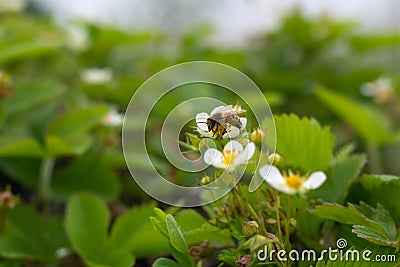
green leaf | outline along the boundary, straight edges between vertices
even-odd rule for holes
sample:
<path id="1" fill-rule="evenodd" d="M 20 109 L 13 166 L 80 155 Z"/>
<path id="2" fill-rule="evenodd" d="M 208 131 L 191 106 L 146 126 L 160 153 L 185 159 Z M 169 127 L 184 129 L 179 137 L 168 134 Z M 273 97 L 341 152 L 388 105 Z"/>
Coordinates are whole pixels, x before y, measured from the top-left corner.
<path id="1" fill-rule="evenodd" d="M 18 259 L 31 258 L 39 260 L 43 260 L 45 257 L 43 249 L 43 236 L 41 236 L 42 223 L 38 215 L 34 211 L 33 209 L 27 206 L 20 206 L 7 213 L 7 220 L 4 229 L 4 233 L 0 237 L 0 253 L 4 258 Z"/>
<path id="2" fill-rule="evenodd" d="M 182 267 L 178 263 L 172 260 L 165 258 L 158 258 L 152 265 L 152 267 Z"/>
<path id="3" fill-rule="evenodd" d="M 334 202 L 343 203 L 351 185 L 357 177 L 365 163 L 366 159 L 364 155 L 355 155 L 343 157 L 335 161 L 328 174 L 328 179 L 318 190 L 314 191 L 318 198 L 320 198 L 327 202 Z"/>
<path id="4" fill-rule="evenodd" d="M 192 244 L 205 241 L 214 242 L 218 242 L 222 244 L 230 245 L 232 241 L 228 229 L 223 230 L 219 228 L 208 223 L 199 213 L 192 209 L 185 209 L 177 214 L 175 217 L 177 223 L 180 227 L 185 239 L 188 244 Z"/>
<path id="5" fill-rule="evenodd" d="M 45 152 L 48 157 L 53 157 L 53 158 L 65 156 L 73 156 L 80 155 L 87 151 L 90 146 L 92 142 L 91 138 L 89 136 L 85 135 L 74 136 L 73 138 L 63 139 L 57 136 L 53 136 L 49 135 L 51 136 L 46 136 L 45 142 L 46 146 L 46 152 Z"/>
<path id="6" fill-rule="evenodd" d="M 83 259 L 96 263 L 102 263 L 103 251 L 107 238 L 107 232 L 110 216 L 106 206 L 103 201 L 91 194 L 87 193 L 78 193 L 71 197 L 67 204 L 66 217 L 65 225 L 68 236 L 74 248 Z"/>
<path id="7" fill-rule="evenodd" d="M 163 236 L 151 227 L 151 223 L 149 217 L 154 213 L 154 203 L 150 203 L 145 205 L 136 207 L 133 208 L 119 217 L 114 224 L 111 233 L 111 247 L 116 248 L 124 248 L 134 253 L 135 256 L 142 257 L 162 253 L 168 250 L 168 244 Z"/>
<path id="8" fill-rule="evenodd" d="M 238 259 L 243 255 L 240 251 L 233 249 L 225 249 L 227 250 L 223 250 L 218 256 L 218 260 L 228 263 L 231 266 L 235 266 L 236 264 L 237 259 Z"/>
<path id="9" fill-rule="evenodd" d="M 55 43 L 54 44 L 37 41 L 30 41 L 21 43 L 17 44 L 14 44 L 6 48 L 1 50 L 0 55 L 0 63 L 2 64 L 17 60 L 23 59 L 30 58 L 56 52 L 56 48 L 60 45 Z"/>
<path id="10" fill-rule="evenodd" d="M 7 117 L 30 109 L 36 107 L 49 101 L 61 95 L 64 91 L 57 84 L 53 84 L 45 82 L 38 83 L 28 84 L 23 84 L 17 87 L 15 91 L 11 97 L 6 99 L 3 103 L 4 111 Z"/>
<path id="11" fill-rule="evenodd" d="M 382 206 L 378 204 L 377 208 L 373 208 L 365 203 L 361 202 L 359 206 L 349 203 L 347 208 L 344 207 L 337 204 L 325 203 L 322 205 L 316 207 L 311 213 L 325 219 L 333 220 L 341 223 L 353 225 L 353 232 L 362 238 L 369 240 L 379 240 L 382 245 L 384 244 L 392 246 L 398 246 L 400 243 L 397 236 L 395 223 L 387 211 Z"/>
<path id="12" fill-rule="evenodd" d="M 8 158 L 0 158 L 0 165 L 1 171 L 5 173 L 9 177 L 15 181 L 20 183 L 26 187 L 33 187 L 37 185 L 38 180 L 38 176 L 40 169 L 41 163 L 41 159 L 33 158 L 15 158 L 12 157 Z"/>
<path id="13" fill-rule="evenodd" d="M 167 231 L 165 222 L 160 221 L 158 218 L 154 217 L 150 217 L 150 220 L 155 229 L 163 235 L 163 236 L 168 238 L 168 231 Z"/>
<path id="14" fill-rule="evenodd" d="M 400 195 L 400 180 L 398 177 L 390 175 L 378 175 L 364 174 L 358 181 L 358 183 L 353 185 L 350 193 L 348 197 L 350 201 L 359 201 L 361 200 L 370 204 L 373 205 L 381 204 L 388 210 L 395 221 L 399 221 L 400 217 L 400 206 L 397 198 L 392 196 L 396 196 Z"/>
<path id="15" fill-rule="evenodd" d="M 76 159 L 71 163 L 66 166 L 55 173 L 52 180 L 51 189 L 51 198 L 56 201 L 64 201 L 73 194 L 83 190 L 95 193 L 107 199 L 113 199 L 117 197 L 120 190 L 120 185 L 118 180 L 114 173 L 107 169 L 102 162 L 95 158 L 86 157 L 82 157 Z"/>
<path id="16" fill-rule="evenodd" d="M 301 119 L 292 113 L 291 115 L 283 115 L 274 117 L 276 129 L 277 152 L 283 155 L 286 161 L 290 166 L 303 169 L 309 171 L 323 170 L 327 168 L 331 160 L 333 147 L 333 140 L 328 127 L 321 128 L 318 124 L 306 118 Z M 273 129 L 273 122 L 271 119 L 267 119 L 262 123 L 262 128 Z M 273 131 L 270 131 L 266 136 L 266 143 L 272 147 L 273 145 L 271 140 L 274 140 Z"/>
<path id="17" fill-rule="evenodd" d="M 65 138 L 71 137 L 87 132 L 91 128 L 96 125 L 100 123 L 102 119 L 109 111 L 109 107 L 101 105 L 97 105 L 85 109 L 77 110 L 70 111 L 69 113 L 63 114 L 53 120 L 48 129 L 48 134 L 52 135 L 56 135 Z"/>
<path id="18" fill-rule="evenodd" d="M 318 88 L 315 92 L 318 97 L 333 111 L 339 116 L 353 127 L 365 141 L 373 144 L 378 145 L 393 141 L 395 138 L 389 130 L 387 125 L 382 122 L 386 121 L 380 113 L 371 107 L 364 105 L 358 103 L 334 92 L 324 88 Z"/>
<path id="19" fill-rule="evenodd" d="M 360 182 L 366 189 L 373 190 L 382 185 L 389 184 L 396 185 L 400 185 L 400 178 L 396 176 L 392 175 L 387 175 L 381 174 L 383 175 L 364 174 Z"/>
<path id="20" fill-rule="evenodd" d="M 168 214 L 166 220 L 166 224 L 168 232 L 171 245 L 177 250 L 182 253 L 184 253 L 188 252 L 188 250 L 187 245 L 182 232 L 181 231 L 177 223 L 174 218 L 171 214 Z"/>
<path id="21" fill-rule="evenodd" d="M 193 260 L 189 254 L 189 250 L 185 239 L 182 232 L 174 218 L 171 214 L 168 214 L 166 218 L 166 226 L 168 231 L 169 239 L 169 247 L 170 251 L 173 256 L 181 265 L 191 267 L 189 266 L 194 266 Z"/>
<path id="22" fill-rule="evenodd" d="M 164 211 L 158 208 L 154 208 L 154 212 L 157 218 L 163 222 L 166 223 L 167 215 Z"/>
<path id="23" fill-rule="evenodd" d="M 49 263 L 56 262 L 57 258 L 56 251 L 63 247 L 67 247 L 68 243 L 63 231 L 62 218 L 56 217 L 46 221 L 43 221 L 33 209 L 27 206 L 21 205 L 7 212 L 7 215 L 4 230 L 0 236 L 0 256 L 11 259 L 23 259 L 30 258 Z"/>
<path id="24" fill-rule="evenodd" d="M 38 141 L 32 138 L 24 138 L 4 137 L 4 136 L 0 138 L 0 156 L 7 157 L 33 157 L 38 158 L 42 157 L 44 153 L 42 147 Z"/>
<path id="25" fill-rule="evenodd" d="M 111 249 L 107 249 L 105 253 L 104 254 L 104 258 L 102 262 L 105 266 L 114 267 L 127 267 L 134 266 L 135 258 L 128 250 L 122 249 L 113 248 Z"/>
<path id="26" fill-rule="evenodd" d="M 19 260 L 2 260 L 0 263 L 0 267 L 20 267 L 22 266 L 22 262 Z"/>

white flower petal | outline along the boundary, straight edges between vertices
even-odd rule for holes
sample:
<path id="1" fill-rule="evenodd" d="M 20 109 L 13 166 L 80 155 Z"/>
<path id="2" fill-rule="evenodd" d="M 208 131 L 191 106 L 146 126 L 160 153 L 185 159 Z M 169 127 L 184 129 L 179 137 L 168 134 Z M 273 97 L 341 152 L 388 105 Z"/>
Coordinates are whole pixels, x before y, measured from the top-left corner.
<path id="1" fill-rule="evenodd" d="M 273 187 L 277 190 L 282 192 L 286 194 L 292 195 L 297 193 L 299 191 L 286 185 L 286 183 L 283 183 L 285 184 L 281 184 L 278 188 Z"/>
<path id="2" fill-rule="evenodd" d="M 237 157 L 235 161 L 235 165 L 238 165 L 246 163 L 249 160 L 253 157 L 256 148 L 254 143 L 252 142 L 250 142 L 245 148 L 241 154 Z"/>
<path id="3" fill-rule="evenodd" d="M 198 127 L 197 129 L 198 133 L 204 137 L 211 138 L 215 138 L 217 137 L 213 136 L 213 133 L 208 131 L 204 131 Z"/>
<path id="4" fill-rule="evenodd" d="M 282 175 L 278 168 L 272 165 L 265 165 L 259 169 L 259 173 L 264 180 L 271 186 L 275 189 L 284 193 L 289 194 L 295 194 L 296 190 L 287 186 L 285 178 Z"/>
<path id="5" fill-rule="evenodd" d="M 226 138 L 232 139 L 237 137 L 240 133 L 240 132 L 239 128 L 236 127 L 231 125 L 227 130 L 227 132 L 221 137 L 224 139 L 228 139 Z"/>
<path id="6" fill-rule="evenodd" d="M 215 167 L 224 169 L 228 167 L 223 163 L 223 157 L 222 153 L 218 150 L 214 148 L 210 148 L 206 150 L 204 154 L 204 160 L 206 164 L 212 165 Z"/>
<path id="7" fill-rule="evenodd" d="M 237 156 L 241 154 L 243 150 L 243 146 L 238 142 L 234 140 L 232 140 L 225 145 L 224 150 L 225 153 L 229 150 L 232 154 Z"/>
<path id="8" fill-rule="evenodd" d="M 271 182 L 274 183 L 285 183 L 285 180 L 278 168 L 272 165 L 268 165 L 268 164 L 263 166 L 259 169 L 259 173 L 263 179 L 269 183 Z"/>
<path id="9" fill-rule="evenodd" d="M 207 119 L 209 118 L 209 115 L 207 113 L 203 112 L 196 115 L 196 123 L 198 127 L 199 128 L 203 131 L 209 132 L 208 131 Z"/>
<path id="10" fill-rule="evenodd" d="M 326 180 L 327 178 L 325 173 L 321 171 L 319 171 L 311 174 L 308 178 L 303 184 L 302 187 L 307 190 L 311 190 L 319 188 Z"/>
<path id="11" fill-rule="evenodd" d="M 241 130 L 243 131 L 245 128 L 247 124 L 247 118 L 241 117 L 240 116 L 241 126 L 242 126 Z"/>
<path id="12" fill-rule="evenodd" d="M 210 116 L 212 116 L 216 113 L 217 113 L 226 108 L 226 106 L 219 106 L 215 108 L 211 111 Z M 232 107 L 231 104 L 230 107 Z"/>

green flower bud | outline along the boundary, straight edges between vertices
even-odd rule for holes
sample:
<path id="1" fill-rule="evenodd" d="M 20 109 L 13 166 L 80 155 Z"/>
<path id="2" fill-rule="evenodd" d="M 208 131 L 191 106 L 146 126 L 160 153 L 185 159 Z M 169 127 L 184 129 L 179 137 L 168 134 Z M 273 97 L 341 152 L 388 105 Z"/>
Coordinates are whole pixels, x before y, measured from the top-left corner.
<path id="1" fill-rule="evenodd" d="M 253 252 L 255 251 L 261 247 L 265 245 L 266 245 L 271 242 L 271 241 L 264 236 L 260 235 L 256 235 L 249 240 L 251 240 L 250 245 L 250 251 Z"/>
<path id="2" fill-rule="evenodd" d="M 259 128 L 255 128 L 253 132 L 252 132 L 250 136 L 250 140 L 255 143 L 256 146 L 261 146 L 262 143 L 265 135 L 263 131 Z"/>
<path id="3" fill-rule="evenodd" d="M 206 185 L 212 182 L 213 182 L 213 178 L 212 178 L 208 176 L 203 176 L 205 177 L 202 177 L 200 181 L 200 185 Z"/>
<path id="4" fill-rule="evenodd" d="M 283 158 L 280 154 L 276 153 L 273 153 L 268 156 L 268 162 L 273 165 L 278 166 L 282 164 L 283 162 Z"/>
<path id="5" fill-rule="evenodd" d="M 251 236 L 257 233 L 258 229 L 259 226 L 258 226 L 257 222 L 253 221 L 248 221 L 242 225 L 242 232 L 244 236 Z"/>

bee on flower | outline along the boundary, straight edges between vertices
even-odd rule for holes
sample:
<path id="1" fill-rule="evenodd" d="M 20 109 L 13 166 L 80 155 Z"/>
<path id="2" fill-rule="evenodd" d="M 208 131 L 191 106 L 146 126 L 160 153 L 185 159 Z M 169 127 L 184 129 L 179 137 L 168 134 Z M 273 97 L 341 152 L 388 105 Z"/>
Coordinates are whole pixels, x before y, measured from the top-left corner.
<path id="1" fill-rule="evenodd" d="M 220 169 L 226 169 L 229 171 L 233 171 L 238 166 L 247 164 L 249 160 L 253 157 L 256 149 L 255 144 L 251 142 L 246 145 L 244 148 L 243 145 L 236 141 L 232 140 L 225 145 L 225 146 L 222 152 L 214 148 L 210 148 L 205 151 L 204 156 L 204 161 L 208 164 Z"/>
<path id="2" fill-rule="evenodd" d="M 237 137 L 245 128 L 247 123 L 247 119 L 239 115 L 243 115 L 246 111 L 237 107 L 234 109 L 231 104 L 227 106 L 219 106 L 213 109 L 210 114 L 203 112 L 196 115 L 197 130 L 202 136 L 212 138 L 232 139 Z"/>
<path id="3" fill-rule="evenodd" d="M 260 168 L 259 173 L 264 180 L 275 189 L 284 193 L 292 195 L 298 193 L 302 193 L 319 188 L 326 180 L 326 175 L 324 172 L 320 171 L 315 172 L 308 176 L 302 176 L 297 173 L 293 173 L 292 171 L 289 171 L 288 174 L 280 172 L 278 168 L 272 165 L 266 165 Z"/>

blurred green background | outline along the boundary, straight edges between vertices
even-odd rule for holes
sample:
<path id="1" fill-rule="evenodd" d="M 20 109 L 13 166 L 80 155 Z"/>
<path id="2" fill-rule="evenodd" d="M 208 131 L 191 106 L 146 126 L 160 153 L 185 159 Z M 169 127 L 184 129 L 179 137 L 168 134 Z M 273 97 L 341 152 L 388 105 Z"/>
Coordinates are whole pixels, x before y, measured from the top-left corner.
<path id="1" fill-rule="evenodd" d="M 368 159 L 367 172 L 400 175 L 400 101 L 400 34 L 395 31 L 361 31 L 358 23 L 334 19 L 326 15 L 312 18 L 295 9 L 285 14 L 274 29 L 258 33 L 241 45 L 226 45 L 210 42 L 215 34 L 213 24 L 200 24 L 176 34 L 160 29 L 120 27 L 78 19 L 67 25 L 61 25 L 36 4 L 30 3 L 20 9 L 0 6 L 0 191 L 10 190 L 20 198 L 18 207 L 5 216 L 7 209 L 12 209 L 9 202 L 1 207 L 0 227 L 10 225 L 9 230 L 0 235 L 0 266 L 82 266 L 82 262 L 71 247 L 64 229 L 65 202 L 75 193 L 85 191 L 93 193 L 108 203 L 113 221 L 131 206 L 147 203 L 152 207 L 155 203 L 135 183 L 127 170 L 121 147 L 121 129 L 122 117 L 130 99 L 142 82 L 158 71 L 178 63 L 196 60 L 207 60 L 223 63 L 239 69 L 251 78 L 263 92 L 274 114 L 291 113 L 316 118 L 322 125 L 331 125 L 337 148 L 347 143 L 352 143 L 356 152 L 366 152 Z M 165 252 L 165 246 L 154 233 L 146 235 L 152 228 L 146 224 L 134 237 L 131 243 L 138 266 L 146 266 L 157 253 Z M 164 117 L 172 107 L 190 95 L 188 90 L 187 95 L 175 94 L 165 98 L 150 117 L 147 132 L 157 134 Z M 156 140 L 150 145 L 149 150 L 159 171 L 182 183 L 188 182 L 188 175 L 168 165 Z M 229 103 L 234 103 L 238 100 L 227 92 L 202 86 L 190 88 Z M 131 215 L 145 225 L 150 208 Z M 196 184 L 200 176 L 190 178 L 192 184 Z"/>

